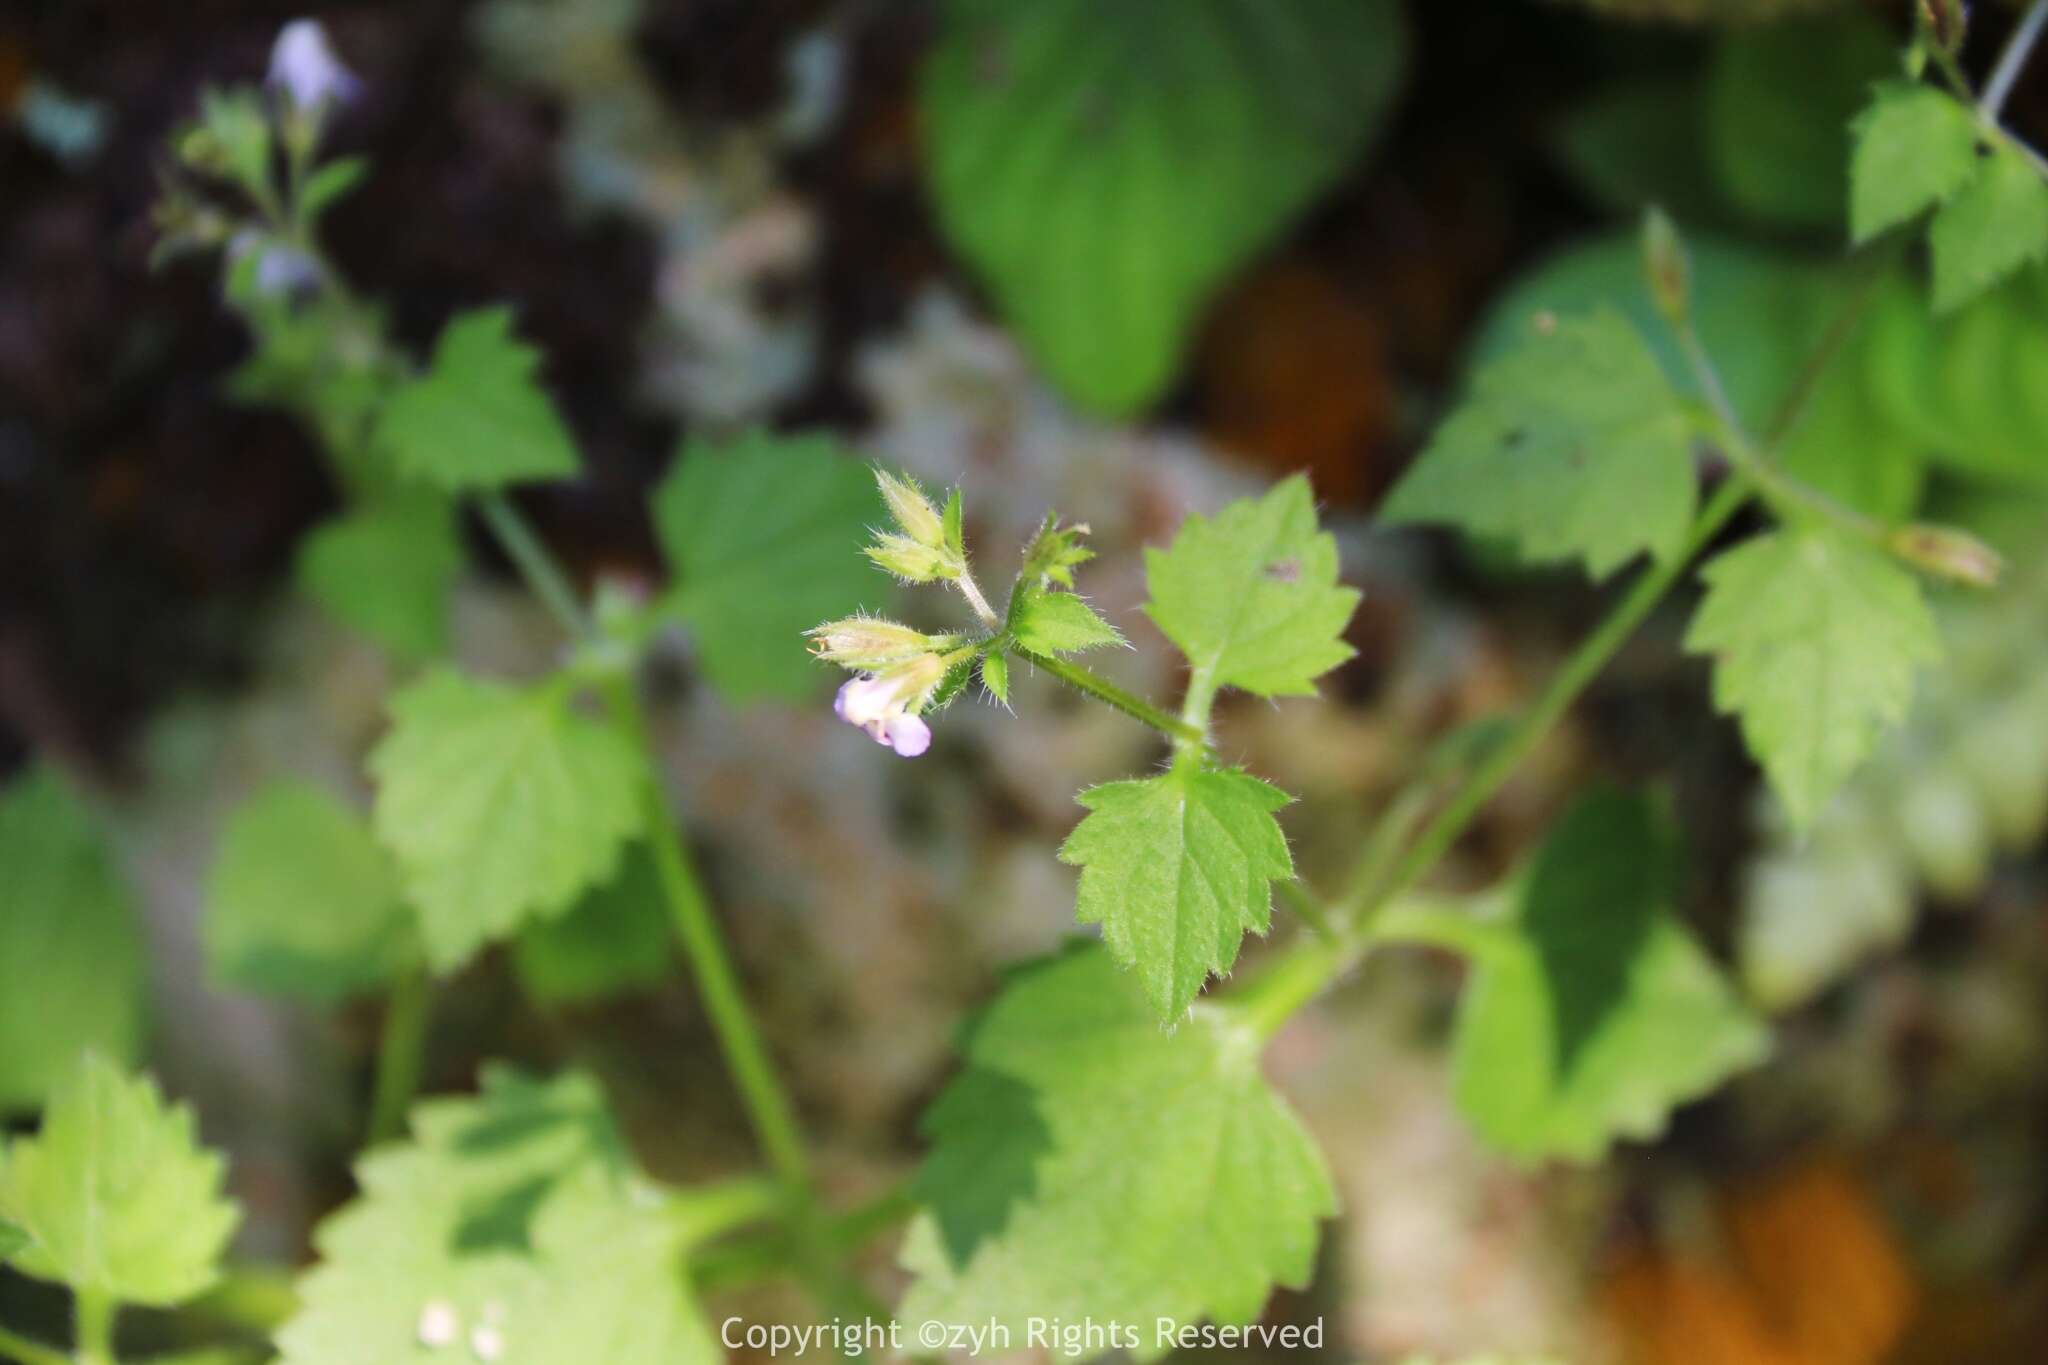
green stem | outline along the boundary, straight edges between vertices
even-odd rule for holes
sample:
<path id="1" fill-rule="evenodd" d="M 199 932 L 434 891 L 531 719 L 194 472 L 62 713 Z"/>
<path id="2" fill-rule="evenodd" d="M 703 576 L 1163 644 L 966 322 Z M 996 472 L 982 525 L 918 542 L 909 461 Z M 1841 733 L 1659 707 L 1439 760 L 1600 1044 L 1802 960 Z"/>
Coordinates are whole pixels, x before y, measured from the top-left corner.
<path id="1" fill-rule="evenodd" d="M 1428 823 L 1367 901 L 1357 906 L 1352 929 L 1367 929 L 1374 909 L 1405 892 L 1451 848 L 1480 810 L 1499 790 L 1682 575 L 1690 563 L 1746 501 L 1751 491 L 1745 479 L 1736 476 L 1722 486 L 1698 515 L 1681 550 L 1643 572 L 1602 623 L 1584 639 L 1510 733 L 1492 749 Z"/>
<path id="2" fill-rule="evenodd" d="M 786 1272 L 796 1255 L 788 1228 L 776 1228 L 712 1248 L 692 1259 L 693 1280 L 700 1292 L 708 1293 L 758 1282 Z M 843 1256 L 909 1219 L 918 1206 L 907 1181 L 864 1204 L 820 1220 L 820 1241 L 833 1252 Z"/>
<path id="3" fill-rule="evenodd" d="M 785 1184 L 784 1196 L 805 1203 L 812 1197 L 808 1158 L 795 1115 L 732 965 L 700 879 L 678 833 L 679 823 L 658 773 L 645 715 L 627 678 L 614 677 L 603 686 L 606 703 L 616 721 L 643 758 L 644 821 L 667 906 L 706 1011 L 751 1122 L 773 1169 Z"/>
<path id="4" fill-rule="evenodd" d="M 75 1303 L 78 1365 L 114 1365 L 114 1331 L 117 1302 L 103 1291 L 83 1290 L 77 1293 Z"/>
<path id="5" fill-rule="evenodd" d="M 520 512 L 503 493 L 494 492 L 478 496 L 475 506 L 527 585 L 568 634 L 580 641 L 590 637 L 594 629 L 570 580 Z"/>
<path id="6" fill-rule="evenodd" d="M 257 1336 L 269 1337 L 298 1311 L 299 1302 L 292 1274 L 277 1266 L 244 1264 L 230 1269 L 201 1297 L 184 1306 L 183 1311 L 210 1322 L 240 1329 Z"/>
<path id="7" fill-rule="evenodd" d="M 432 988 L 425 968 L 415 968 L 402 975 L 394 984 L 385 1010 L 374 1080 L 368 1145 L 375 1145 L 403 1135 L 407 1111 L 417 1092 L 423 1067 Z"/>
<path id="8" fill-rule="evenodd" d="M 1211 712 L 1218 687 L 1211 666 L 1194 665 L 1191 669 L 1180 715 L 1181 730 L 1174 735 L 1174 769 L 1179 770 L 1199 769 L 1207 750 L 1207 739 Z"/>
<path id="9" fill-rule="evenodd" d="M 671 1191 L 668 1201 L 669 1212 L 676 1225 L 683 1230 L 690 1246 L 702 1245 L 742 1226 L 776 1217 L 786 1211 L 786 1190 L 779 1181 L 758 1177 L 742 1177 L 713 1185 L 693 1187 Z"/>
<path id="10" fill-rule="evenodd" d="M 1149 703 L 1084 667 L 1055 657 L 1018 649 L 1018 655 L 1071 687 L 1098 700 L 1181 743 L 1201 744 L 1205 738 L 1205 730 Z"/>
<path id="11" fill-rule="evenodd" d="M 1003 625 L 1002 620 L 995 612 L 975 580 L 970 569 L 963 565 L 958 576 L 952 580 L 964 596 L 984 627 L 992 631 L 1000 631 Z"/>
<path id="12" fill-rule="evenodd" d="M 73 1365 L 72 1357 L 61 1351 L 0 1327 L 0 1356 L 12 1357 L 22 1365 Z"/>

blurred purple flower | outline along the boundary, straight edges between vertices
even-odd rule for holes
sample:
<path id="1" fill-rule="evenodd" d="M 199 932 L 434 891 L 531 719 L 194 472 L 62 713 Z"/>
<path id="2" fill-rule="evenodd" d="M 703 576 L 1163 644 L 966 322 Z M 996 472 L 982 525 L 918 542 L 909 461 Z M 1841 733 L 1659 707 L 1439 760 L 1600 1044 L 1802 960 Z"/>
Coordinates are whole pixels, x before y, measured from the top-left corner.
<path id="1" fill-rule="evenodd" d="M 268 82 L 284 90 L 293 106 L 303 111 L 314 111 L 329 101 L 344 103 L 351 101 L 360 90 L 360 80 L 343 65 L 332 50 L 323 26 L 314 19 L 298 19 L 287 23 L 279 32 L 272 51 Z"/>

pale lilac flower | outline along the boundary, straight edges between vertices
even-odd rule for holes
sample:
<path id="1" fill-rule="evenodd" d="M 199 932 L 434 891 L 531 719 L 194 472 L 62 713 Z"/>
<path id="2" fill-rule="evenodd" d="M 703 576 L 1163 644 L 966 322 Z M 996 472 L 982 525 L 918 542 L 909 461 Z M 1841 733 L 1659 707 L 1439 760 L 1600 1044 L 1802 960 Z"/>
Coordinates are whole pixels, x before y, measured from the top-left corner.
<path id="1" fill-rule="evenodd" d="M 273 45 L 268 82 L 283 89 L 292 104 L 301 111 L 314 111 L 329 101 L 344 103 L 351 101 L 360 89 L 360 82 L 340 61 L 330 46 L 323 26 L 314 19 L 298 19 L 285 24 Z"/>
<path id="2" fill-rule="evenodd" d="M 931 737 L 928 725 L 911 710 L 912 705 L 922 705 L 944 673 L 935 656 L 928 655 L 910 665 L 877 675 L 856 677 L 843 684 L 834 701 L 835 713 L 843 720 L 862 728 L 878 743 L 892 747 L 899 757 L 919 757 L 928 749 Z"/>
<path id="3" fill-rule="evenodd" d="M 259 291 L 267 295 L 287 295 L 311 290 L 319 285 L 321 277 L 319 264 L 303 251 L 287 246 L 271 246 L 264 249 L 256 267 L 256 284 Z"/>

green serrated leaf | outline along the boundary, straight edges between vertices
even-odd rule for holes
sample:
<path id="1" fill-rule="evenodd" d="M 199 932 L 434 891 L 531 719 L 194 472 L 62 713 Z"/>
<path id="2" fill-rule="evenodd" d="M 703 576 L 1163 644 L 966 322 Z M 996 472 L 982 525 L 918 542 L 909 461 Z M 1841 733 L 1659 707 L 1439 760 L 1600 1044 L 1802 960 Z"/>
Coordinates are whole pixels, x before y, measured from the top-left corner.
<path id="1" fill-rule="evenodd" d="M 1485 1140 L 1518 1160 L 1595 1161 L 1619 1138 L 1648 1139 L 1661 1132 L 1672 1109 L 1717 1087 L 1731 1075 L 1760 1063 L 1769 1049 L 1768 1031 L 1731 990 L 1718 969 L 1671 910 L 1677 842 L 1666 820 L 1648 803 L 1612 792 L 1586 797 L 1558 824 L 1518 889 L 1511 916 L 1481 925 L 1471 944 L 1474 972 L 1466 987 L 1454 1043 L 1453 1086 L 1458 1106 Z"/>
<path id="2" fill-rule="evenodd" d="M 459 313 L 444 326 L 426 374 L 404 384 L 392 395 L 379 417 L 374 439 L 405 476 L 453 492 L 488 492 L 521 482 L 571 477 L 581 466 L 571 435 L 547 395 L 534 380 L 541 354 L 513 336 L 513 310 L 501 305 Z"/>
<path id="3" fill-rule="evenodd" d="M 1936 212 L 1929 234 L 1932 266 L 1934 308 L 1938 313 L 1953 310 L 2012 273 L 2048 254 L 2048 186 L 2020 153 L 2001 143 L 1979 160 L 1969 182 Z"/>
<path id="4" fill-rule="evenodd" d="M 236 1207 L 221 1196 L 225 1165 L 220 1156 L 197 1146 L 193 1113 L 183 1105 L 168 1105 L 151 1079 L 127 1076 L 103 1057 L 87 1055 L 52 1095 L 37 1135 L 14 1140 L 0 1173 L 0 1219 L 14 1225 L 28 1240 L 8 1258 L 22 1273 L 127 1304 L 172 1307 L 202 1293 L 215 1281 L 220 1257 L 240 1217 Z"/>
<path id="5" fill-rule="evenodd" d="M 492 1067 L 478 1097 L 428 1102 L 414 1111 L 412 1140 L 375 1151 L 359 1165 L 360 1197 L 321 1226 L 314 1239 L 322 1260 L 300 1284 L 301 1310 L 278 1334 L 283 1365 L 419 1365 L 438 1359 L 489 1360 L 498 1365 L 562 1365 L 575 1360 L 620 1365 L 707 1365 L 721 1358 L 698 1307 L 685 1291 L 685 1231 L 633 1172 L 596 1082 L 576 1074 L 547 1084 Z"/>
<path id="6" fill-rule="evenodd" d="M 1081 538 L 1090 532 L 1086 523 L 1062 527 L 1055 513 L 1048 513 L 1026 548 L 1017 582 L 1019 586 L 1034 585 L 1043 587 L 1055 584 L 1071 589 L 1075 587 L 1073 569 L 1094 558 L 1094 552 L 1081 544 Z"/>
<path id="7" fill-rule="evenodd" d="M 1174 377 L 1188 330 L 1212 291 L 1354 161 L 1390 99 L 1407 45 L 1399 8 L 1392 0 L 1131 0 L 1107 7 L 1088 0 L 952 0 L 919 86 L 927 170 L 942 225 L 950 239 L 987 280 L 1005 317 L 1061 389 L 1077 403 L 1114 416 L 1151 403 Z"/>
<path id="8" fill-rule="evenodd" d="M 1476 372 L 1470 395 L 1443 425 L 1384 505 L 1382 518 L 1393 523 L 1449 522 L 1476 536 L 1508 539 L 1532 562 L 1580 559 L 1593 577 L 1603 577 L 1644 552 L 1663 560 L 1682 548 L 1698 493 L 1684 408 L 1638 331 L 1609 307 L 1587 317 L 1556 321 Z"/>
<path id="9" fill-rule="evenodd" d="M 0 1111 L 37 1107 L 87 1051 L 128 1063 L 139 1055 L 145 1030 L 143 946 L 131 898 L 89 813 L 55 771 L 37 767 L 0 793 L 0 966 Z"/>
<path id="10" fill-rule="evenodd" d="M 353 510 L 314 529 L 299 545 L 296 573 L 301 587 L 339 620 L 371 637 L 403 660 L 418 661 L 444 654 L 448 648 L 449 596 L 464 559 L 452 508 L 444 498 L 430 494 L 387 498 Z"/>
<path id="11" fill-rule="evenodd" d="M 1850 223 L 1852 238 L 1859 244 L 1946 201 L 1971 178 L 1976 167 L 1976 127 L 1969 110 L 1945 93 L 1923 83 L 1887 82 L 1877 88 L 1873 102 L 1853 124 L 1855 142 L 1850 169 Z"/>
<path id="12" fill-rule="evenodd" d="M 1228 974 L 1246 932 L 1265 933 L 1270 926 L 1270 882 L 1293 877 L 1291 855 L 1274 813 L 1292 800 L 1286 793 L 1237 769 L 1203 770 L 1180 767 L 1151 779 L 1114 782 L 1087 789 L 1077 799 L 1090 812 L 1061 846 L 1060 859 L 1082 867 L 1076 919 L 1102 925 L 1104 939 L 1117 961 L 1136 973 L 1149 1003 L 1162 1021 L 1171 1022 L 1186 1010 L 1211 974 Z"/>
<path id="13" fill-rule="evenodd" d="M 396 856 L 404 892 L 419 912 L 429 961 L 437 971 L 452 971 L 487 943 L 507 936 L 531 919 L 563 913 L 583 891 L 612 877 L 622 848 L 640 824 L 639 796 L 645 773 L 633 749 L 610 728 L 571 710 L 564 687 L 546 684 L 526 688 L 474 680 L 441 668 L 392 697 L 393 728 L 371 755 L 368 764 L 379 785 L 372 819 L 377 836 Z"/>
<path id="14" fill-rule="evenodd" d="M 1137 1359 L 1158 1357 L 1155 1320 L 1245 1322 L 1255 1318 L 1275 1283 L 1302 1287 L 1313 1270 L 1320 1220 L 1335 1213 L 1335 1196 L 1320 1154 L 1294 1114 L 1259 1074 L 1259 1039 L 1223 1010 L 1199 1009 L 1178 1030 L 1162 1031 L 1133 983 L 1093 944 L 1021 970 L 966 1034 L 964 1067 L 921 1122 L 935 1146 L 914 1184 L 925 1210 L 909 1232 L 902 1259 L 917 1277 L 897 1315 L 902 1322 L 1007 1323 L 1020 1342 L 1028 1318 L 1143 1324 Z"/>
<path id="15" fill-rule="evenodd" d="M 874 509 L 874 482 L 867 468 L 824 437 L 781 437 L 757 431 L 722 444 L 692 439 L 654 494 L 652 512 L 659 541 L 678 583 L 668 605 L 691 623 L 704 672 L 728 699 L 800 698 L 817 690 L 826 673 L 806 653 L 802 633 L 820 621 L 848 615 L 859 605 L 866 579 L 854 567 Z"/>
<path id="16" fill-rule="evenodd" d="M 981 658 L 981 675 L 984 686 L 997 702 L 1007 704 L 1009 693 L 1009 669 L 1007 656 L 1000 651 L 992 649 Z"/>
<path id="17" fill-rule="evenodd" d="M 1940 656 L 1940 639 L 1916 580 L 1882 552 L 1833 528 L 1810 524 L 1759 535 L 1712 559 L 1701 572 L 1708 589 L 1686 637 L 1688 650 L 1715 655 L 1714 698 L 1718 710 L 1739 716 L 1745 738 L 1798 827 L 1809 827 L 1836 789 L 1873 750 L 1885 727 L 1904 718 L 1917 668 Z"/>
<path id="18" fill-rule="evenodd" d="M 219 981 L 241 989 L 327 1003 L 375 991 L 420 960 L 418 934 L 399 894 L 397 872 L 361 817 L 327 793 L 300 781 L 280 780 L 251 796 L 229 820 L 209 879 L 203 933 L 211 974 Z"/>
<path id="19" fill-rule="evenodd" d="M 1059 655 L 1125 643 L 1122 636 L 1077 594 L 1021 584 L 1015 591 L 1010 607 L 1007 631 L 1019 647 L 1031 653 Z"/>
<path id="20" fill-rule="evenodd" d="M 669 926 L 658 871 L 648 850 L 642 844 L 625 853 L 618 876 L 586 894 L 566 915 L 529 924 L 514 942 L 512 963 L 529 997 L 547 1004 L 570 1005 L 585 1003 L 658 986 L 670 976 L 674 965 Z"/>
<path id="21" fill-rule="evenodd" d="M 1338 555 L 1334 538 L 1319 529 L 1308 480 L 1298 475 L 1281 482 L 1261 498 L 1236 500 L 1212 519 L 1190 515 L 1168 549 L 1147 549 L 1145 559 L 1150 600 L 1144 610 L 1211 686 L 1234 686 L 1265 696 L 1314 694 L 1313 680 L 1356 653 L 1341 637 L 1362 594 L 1337 585 Z"/>

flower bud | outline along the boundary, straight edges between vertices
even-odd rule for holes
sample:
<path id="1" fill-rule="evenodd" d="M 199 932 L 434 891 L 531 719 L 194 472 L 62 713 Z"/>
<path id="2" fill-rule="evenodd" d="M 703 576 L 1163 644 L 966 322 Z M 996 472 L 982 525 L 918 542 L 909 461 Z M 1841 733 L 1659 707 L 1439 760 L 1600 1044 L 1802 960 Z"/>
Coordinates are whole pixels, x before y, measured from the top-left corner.
<path id="1" fill-rule="evenodd" d="M 270 84 L 281 89 L 294 109 L 311 112 L 330 102 L 349 102 L 359 93 L 360 81 L 340 61 L 330 46 L 324 27 L 315 19 L 296 19 L 282 26 L 273 47 L 268 77 Z"/>
<path id="2" fill-rule="evenodd" d="M 880 491 L 894 521 L 907 538 L 916 544 L 935 551 L 943 551 L 946 547 L 945 525 L 941 515 L 914 481 L 878 468 L 875 473 Z"/>
<path id="3" fill-rule="evenodd" d="M 1919 0 L 1917 7 L 1919 22 L 1926 34 L 1943 51 L 1952 56 L 1960 51 L 1967 30 L 1967 11 L 1964 0 Z"/>
<path id="4" fill-rule="evenodd" d="M 866 547 L 865 552 L 875 564 L 907 582 L 916 583 L 956 578 L 960 571 L 960 564 L 940 548 L 924 545 L 906 536 L 886 533 L 878 536 L 874 544 Z"/>
<path id="5" fill-rule="evenodd" d="M 2003 558 L 1987 544 L 1966 532 L 1951 527 L 1917 523 L 1895 530 L 1886 543 L 1892 553 L 1930 574 L 1981 588 L 1996 586 L 2003 569 Z"/>
<path id="6" fill-rule="evenodd" d="M 1641 238 L 1644 266 L 1651 295 L 1660 315 L 1673 326 L 1683 326 L 1689 313 L 1689 264 L 1684 246 L 1673 222 L 1660 208 L 1651 207 L 1645 216 Z"/>
<path id="7" fill-rule="evenodd" d="M 871 671 L 926 654 L 951 640 L 937 640 L 909 627 L 880 618 L 851 617 L 822 625 L 807 632 L 814 654 L 826 661 L 862 671 Z"/>

